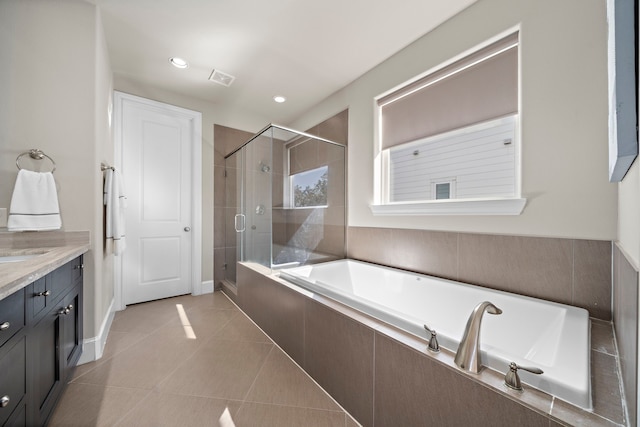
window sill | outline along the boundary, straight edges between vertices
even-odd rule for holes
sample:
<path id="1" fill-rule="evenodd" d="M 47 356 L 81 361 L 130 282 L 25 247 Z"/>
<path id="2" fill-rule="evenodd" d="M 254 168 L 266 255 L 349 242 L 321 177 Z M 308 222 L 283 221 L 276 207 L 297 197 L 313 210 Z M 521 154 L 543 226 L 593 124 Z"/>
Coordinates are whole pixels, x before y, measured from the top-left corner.
<path id="1" fill-rule="evenodd" d="M 456 200 L 443 200 L 412 203 L 394 203 L 388 204 L 370 205 L 371 212 L 377 216 L 406 215 L 520 215 L 524 208 L 526 203 L 526 198 L 509 198 L 507 199 L 478 199 Z"/>

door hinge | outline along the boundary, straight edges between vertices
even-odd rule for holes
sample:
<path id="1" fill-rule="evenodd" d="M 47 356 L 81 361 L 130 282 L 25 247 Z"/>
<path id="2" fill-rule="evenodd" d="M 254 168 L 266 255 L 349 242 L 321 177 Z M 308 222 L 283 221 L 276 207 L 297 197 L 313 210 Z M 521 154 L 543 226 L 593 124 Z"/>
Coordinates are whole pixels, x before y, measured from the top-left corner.
<path id="1" fill-rule="evenodd" d="M 227 170 L 225 169 L 223 174 L 226 179 L 227 176 Z"/>

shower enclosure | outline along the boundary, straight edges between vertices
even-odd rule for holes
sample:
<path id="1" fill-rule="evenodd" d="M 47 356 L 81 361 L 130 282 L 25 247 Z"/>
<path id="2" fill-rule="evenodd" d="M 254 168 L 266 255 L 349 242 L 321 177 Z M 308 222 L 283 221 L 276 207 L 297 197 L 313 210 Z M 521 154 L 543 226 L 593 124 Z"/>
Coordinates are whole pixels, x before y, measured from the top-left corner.
<path id="1" fill-rule="evenodd" d="M 345 258 L 346 220 L 345 195 L 345 146 L 316 136 L 275 125 L 269 125 L 243 145 L 225 158 L 225 241 L 225 283 L 235 286 L 237 261 L 254 262 L 274 269 Z"/>

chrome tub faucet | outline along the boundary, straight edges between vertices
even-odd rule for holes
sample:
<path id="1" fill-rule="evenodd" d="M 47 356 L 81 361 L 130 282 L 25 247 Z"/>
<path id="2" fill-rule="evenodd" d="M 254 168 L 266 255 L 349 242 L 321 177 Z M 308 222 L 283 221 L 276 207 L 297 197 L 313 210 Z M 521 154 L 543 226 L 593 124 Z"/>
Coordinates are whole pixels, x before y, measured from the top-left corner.
<path id="1" fill-rule="evenodd" d="M 475 307 L 468 320 L 466 326 L 463 336 L 455 356 L 454 362 L 460 369 L 473 373 L 479 373 L 483 367 L 482 365 L 480 349 L 480 334 L 482 318 L 485 311 L 490 314 L 499 315 L 503 311 L 490 302 L 486 301 L 479 304 Z"/>

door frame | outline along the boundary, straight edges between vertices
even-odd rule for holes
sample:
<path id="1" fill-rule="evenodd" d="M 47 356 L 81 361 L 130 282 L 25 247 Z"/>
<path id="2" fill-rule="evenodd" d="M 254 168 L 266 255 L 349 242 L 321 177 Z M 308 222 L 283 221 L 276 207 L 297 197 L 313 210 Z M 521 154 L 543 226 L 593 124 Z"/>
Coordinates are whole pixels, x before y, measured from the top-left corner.
<path id="1" fill-rule="evenodd" d="M 122 170 L 123 118 L 124 105 L 127 103 L 138 104 L 158 109 L 162 109 L 190 120 L 192 129 L 191 154 L 191 179 L 192 189 L 191 212 L 192 235 L 191 286 L 191 294 L 195 296 L 203 294 L 203 287 L 201 278 L 202 254 L 202 113 L 195 111 L 148 99 L 114 90 L 113 122 L 114 126 L 114 167 L 118 170 Z M 114 256 L 114 310 L 120 311 L 125 309 L 122 273 L 122 256 Z"/>

